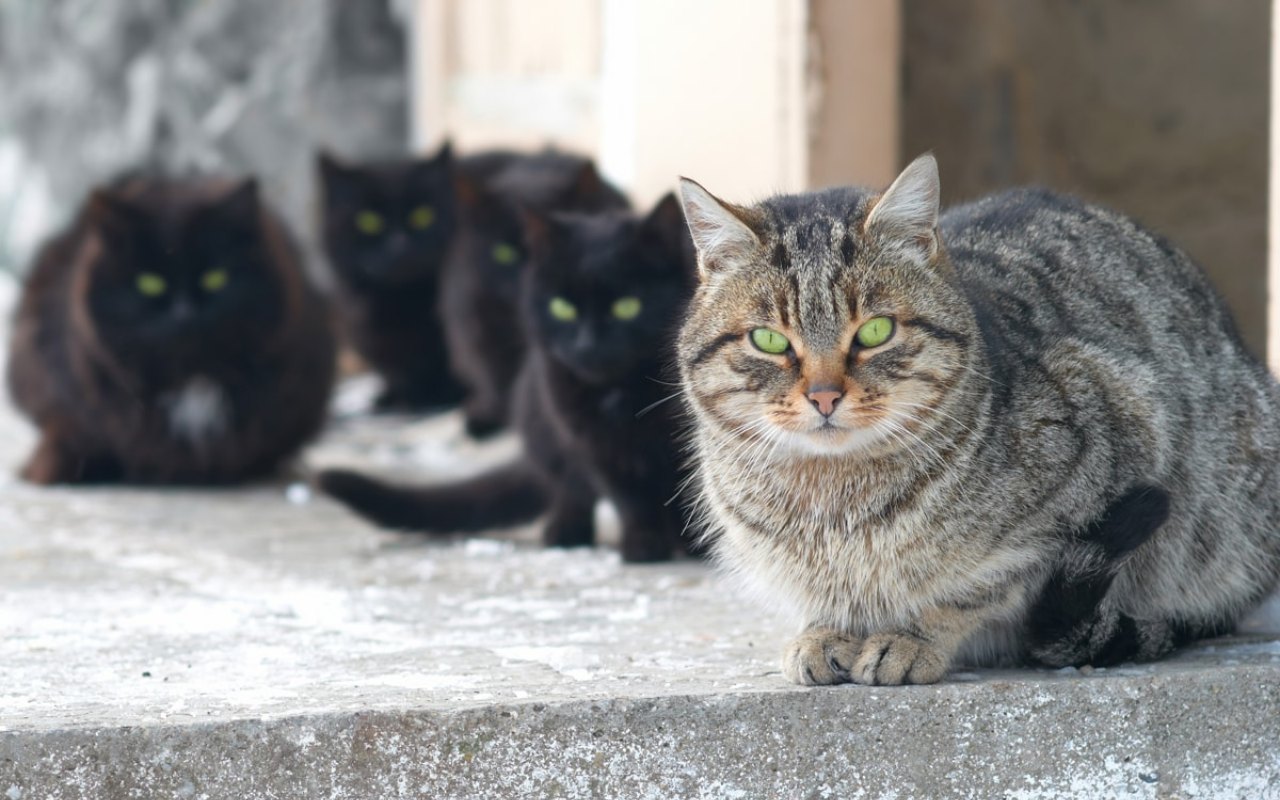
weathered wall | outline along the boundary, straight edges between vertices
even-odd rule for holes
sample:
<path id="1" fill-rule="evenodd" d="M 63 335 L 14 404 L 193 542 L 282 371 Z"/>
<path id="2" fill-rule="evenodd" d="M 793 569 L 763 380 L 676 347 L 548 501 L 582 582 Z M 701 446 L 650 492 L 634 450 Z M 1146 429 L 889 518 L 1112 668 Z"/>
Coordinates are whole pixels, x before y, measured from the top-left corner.
<path id="1" fill-rule="evenodd" d="M 1126 211 L 1174 239 L 1206 267 L 1235 310 L 1248 343 L 1260 354 L 1265 341 L 1269 3 L 1259 0 L 1225 3 L 1220 0 L 1088 0 L 1026 3 L 1021 0 L 904 0 L 903 157 L 931 149 L 939 156 L 946 202 L 958 202 L 1010 184 L 1036 182 L 1077 193 Z"/>
<path id="2" fill-rule="evenodd" d="M 302 234 L 311 224 L 311 159 L 315 144 L 324 142 L 351 154 L 384 154 L 402 151 L 407 143 L 407 76 L 404 25 L 391 0 L 235 0 L 227 2 L 194 2 L 190 0 L 5 0 L 0 3 L 0 142 L 18 154 L 19 167 L 0 174 L 0 204 L 26 186 L 46 185 L 54 208 L 45 225 L 57 223 L 90 185 L 132 164 L 149 161 L 171 166 L 258 174 Z M 5 217 L 0 213 L 0 261 L 4 260 Z"/>

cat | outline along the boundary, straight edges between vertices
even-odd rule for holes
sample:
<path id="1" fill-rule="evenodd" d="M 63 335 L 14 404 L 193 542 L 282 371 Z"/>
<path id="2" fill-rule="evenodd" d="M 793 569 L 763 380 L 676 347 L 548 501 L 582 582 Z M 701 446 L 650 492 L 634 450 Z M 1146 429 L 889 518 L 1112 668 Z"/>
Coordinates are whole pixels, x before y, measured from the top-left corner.
<path id="1" fill-rule="evenodd" d="M 321 428 L 333 380 L 335 347 L 323 301 L 305 280 L 298 249 L 278 217 L 260 200 L 256 183 L 209 177 L 179 179 L 136 173 L 91 192 L 68 228 L 42 245 L 27 276 L 14 321 L 6 383 L 15 403 L 39 428 L 39 441 L 20 476 L 37 484 L 109 482 L 220 484 L 266 476 L 278 468 Z"/>
<path id="2" fill-rule="evenodd" d="M 549 150 L 513 159 L 484 180 L 460 171 L 455 181 L 462 222 L 454 247 L 447 258 L 440 286 L 440 308 L 451 367 L 467 392 L 463 405 L 466 430 L 474 437 L 485 437 L 506 426 L 514 384 L 526 346 L 518 308 L 520 277 L 526 256 L 521 236 L 521 210 L 550 211 L 595 211 L 628 209 L 626 198 L 601 178 L 591 160 Z"/>
<path id="3" fill-rule="evenodd" d="M 451 374 L 438 312 L 440 272 L 460 222 L 454 187 L 455 172 L 462 171 L 482 181 L 509 164 L 517 155 L 502 150 L 456 159 L 447 141 L 433 157 L 358 165 L 345 164 L 327 152 L 317 156 L 317 170 L 321 187 L 322 240 L 338 285 L 337 304 L 344 331 L 353 348 L 383 380 L 384 385 L 374 404 L 380 411 L 415 411 L 441 409 L 459 404 L 463 395 L 462 386 Z"/>
<path id="4" fill-rule="evenodd" d="M 529 262 L 524 268 L 522 306 L 530 344 L 515 387 L 514 420 L 524 442 L 525 456 L 518 462 L 456 484 L 414 489 L 395 487 L 350 471 L 334 470 L 320 474 L 319 486 L 379 525 L 439 533 L 483 530 L 528 521 L 549 510 L 543 530 L 544 544 L 567 547 L 594 543 L 593 509 L 598 496 L 610 499 L 617 507 L 622 525 L 621 550 L 624 561 L 662 561 L 687 544 L 685 509 L 676 502 L 681 460 L 676 432 L 683 412 L 669 384 L 661 381 L 671 360 L 670 345 L 693 283 L 692 249 L 675 196 L 668 194 L 643 220 L 620 210 L 589 215 L 525 212 Z"/>
<path id="5" fill-rule="evenodd" d="M 677 346 L 681 380 L 691 410 L 699 503 L 715 558 L 754 587 L 797 611 L 805 627 L 783 654 L 783 673 L 795 683 L 936 683 L 954 663 L 1073 663 L 1090 657 L 1156 659 L 1187 640 L 1223 632 L 1273 589 L 1280 574 L 1280 390 L 1263 365 L 1247 352 L 1221 299 L 1188 256 L 1119 214 L 1044 190 L 1013 190 L 938 215 L 938 165 L 926 154 L 907 167 L 883 194 L 850 187 L 773 198 L 747 208 L 720 201 L 692 180 L 681 181 L 683 205 L 698 253 L 700 282 Z M 1053 619 L 1054 593 L 1076 604 Z"/>

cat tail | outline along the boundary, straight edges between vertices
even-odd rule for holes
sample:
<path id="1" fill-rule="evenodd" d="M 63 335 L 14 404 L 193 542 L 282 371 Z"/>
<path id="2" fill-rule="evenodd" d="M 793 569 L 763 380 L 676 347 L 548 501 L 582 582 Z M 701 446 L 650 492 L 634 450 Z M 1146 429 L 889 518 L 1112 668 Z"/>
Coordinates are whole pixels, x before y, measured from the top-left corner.
<path id="1" fill-rule="evenodd" d="M 1155 660 L 1196 639 L 1227 633 L 1233 627 L 1229 622 L 1134 618 L 1108 602 L 1108 593 L 1127 556 L 1152 537 L 1168 518 L 1170 505 L 1169 493 L 1156 487 L 1142 486 L 1130 490 L 1111 503 L 1102 517 L 1078 533 L 1028 615 L 1028 656 L 1032 662 L 1049 667 L 1082 666 L 1109 666 L 1129 661 Z"/>
<path id="2" fill-rule="evenodd" d="M 356 472 L 338 469 L 322 471 L 317 478 L 319 488 L 348 506 L 358 514 L 382 527 L 436 534 L 473 532 L 509 526 L 533 520 L 548 506 L 548 499 L 541 483 L 528 464 L 517 462 L 460 482 L 420 487 L 401 486 L 381 481 Z"/>

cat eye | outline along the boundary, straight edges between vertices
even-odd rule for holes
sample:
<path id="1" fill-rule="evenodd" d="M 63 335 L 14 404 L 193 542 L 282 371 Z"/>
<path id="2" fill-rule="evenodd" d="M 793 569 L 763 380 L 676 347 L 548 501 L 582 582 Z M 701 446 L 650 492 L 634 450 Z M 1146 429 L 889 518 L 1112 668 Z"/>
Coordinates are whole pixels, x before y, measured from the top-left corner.
<path id="1" fill-rule="evenodd" d="M 380 214 L 370 211 L 362 211 L 356 215 L 355 224 L 357 230 L 366 235 L 374 236 L 382 233 L 385 228 L 385 222 Z"/>
<path id="2" fill-rule="evenodd" d="M 554 319 L 563 322 L 571 322 L 576 320 L 578 315 L 576 307 L 570 302 L 564 298 L 560 297 L 555 297 L 550 300 L 548 308 L 551 315 Z"/>
<path id="3" fill-rule="evenodd" d="M 633 320 L 639 315 L 642 309 L 642 304 L 639 298 L 631 296 L 620 298 L 613 303 L 612 308 L 612 313 L 614 317 L 620 320 L 627 321 Z"/>
<path id="4" fill-rule="evenodd" d="M 424 230 L 430 227 L 435 221 L 436 215 L 434 209 L 428 206 L 420 206 L 413 209 L 410 214 L 409 219 L 410 227 L 416 230 Z"/>
<path id="5" fill-rule="evenodd" d="M 201 286 L 204 291 L 210 293 L 215 293 L 222 290 L 227 284 L 229 280 L 229 275 L 226 269 L 219 268 L 207 271 L 201 276 Z"/>
<path id="6" fill-rule="evenodd" d="M 516 263 L 519 258 L 519 251 L 513 245 L 506 243 L 499 243 L 494 245 L 491 251 L 491 255 L 494 261 L 501 265 L 511 265 Z"/>
<path id="7" fill-rule="evenodd" d="M 752 330 L 750 336 L 752 342 L 755 347 L 765 353 L 777 355 L 785 353 L 790 346 L 789 340 L 780 333 L 774 330 L 762 327 Z"/>
<path id="8" fill-rule="evenodd" d="M 167 281 L 160 275 L 153 273 L 142 273 L 137 276 L 135 283 L 137 290 L 143 295 L 147 297 L 158 297 L 164 294 L 167 290 Z"/>
<path id="9" fill-rule="evenodd" d="M 893 321 L 887 317 L 876 317 L 863 324 L 857 331 L 855 335 L 855 340 L 858 345 L 865 348 L 873 348 L 885 343 L 891 336 L 894 330 Z"/>

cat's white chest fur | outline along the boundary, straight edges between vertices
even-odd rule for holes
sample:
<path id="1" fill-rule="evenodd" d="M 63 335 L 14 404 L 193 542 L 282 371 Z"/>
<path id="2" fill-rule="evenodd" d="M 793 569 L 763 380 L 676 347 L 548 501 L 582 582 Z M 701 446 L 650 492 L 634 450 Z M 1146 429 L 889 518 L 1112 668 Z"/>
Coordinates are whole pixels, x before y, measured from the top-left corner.
<path id="1" fill-rule="evenodd" d="M 203 376 L 195 376 L 167 399 L 167 412 L 170 431 L 174 436 L 196 444 L 203 444 L 227 431 L 230 421 L 230 405 L 224 389 L 215 382 Z"/>

